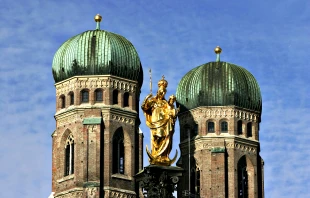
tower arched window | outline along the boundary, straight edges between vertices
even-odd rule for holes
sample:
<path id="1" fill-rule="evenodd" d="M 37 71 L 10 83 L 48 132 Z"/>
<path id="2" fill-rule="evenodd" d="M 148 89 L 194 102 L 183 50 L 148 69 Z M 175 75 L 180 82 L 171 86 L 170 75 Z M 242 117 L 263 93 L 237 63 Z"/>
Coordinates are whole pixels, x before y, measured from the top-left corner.
<path id="1" fill-rule="evenodd" d="M 241 135 L 242 133 L 242 122 L 240 119 L 237 123 L 237 129 L 238 135 Z"/>
<path id="2" fill-rule="evenodd" d="M 238 163 L 238 198 L 248 198 L 248 177 L 247 168 L 246 157 L 244 156 L 242 157 L 241 157 Z"/>
<path id="3" fill-rule="evenodd" d="M 118 90 L 113 90 L 113 104 L 118 104 Z"/>
<path id="4" fill-rule="evenodd" d="M 215 126 L 214 122 L 208 122 L 208 132 L 214 132 L 215 130 Z"/>
<path id="5" fill-rule="evenodd" d="M 121 128 L 119 128 L 115 133 L 113 137 L 113 157 L 112 155 L 113 163 L 113 173 L 117 173 L 124 174 L 124 165 L 125 161 L 124 156 L 124 138 L 123 129 Z"/>
<path id="6" fill-rule="evenodd" d="M 127 92 L 124 93 L 124 98 L 123 103 L 124 101 L 124 107 L 129 107 L 129 93 Z"/>
<path id="7" fill-rule="evenodd" d="M 247 125 L 247 137 L 252 137 L 252 124 L 250 121 Z"/>
<path id="8" fill-rule="evenodd" d="M 81 102 L 84 103 L 88 103 L 89 101 L 89 94 L 88 90 L 82 90 L 81 95 Z"/>
<path id="9" fill-rule="evenodd" d="M 66 141 L 65 148 L 65 171 L 64 176 L 67 176 L 74 173 L 74 139 L 72 134 L 70 134 L 67 139 Z"/>
<path id="10" fill-rule="evenodd" d="M 74 105 L 74 93 L 72 92 L 69 93 L 70 101 L 70 105 Z"/>
<path id="11" fill-rule="evenodd" d="M 103 91 L 101 89 L 97 89 L 96 91 L 95 89 L 95 98 L 96 102 L 102 102 L 103 100 Z"/>
<path id="12" fill-rule="evenodd" d="M 224 122 L 221 122 L 221 132 L 227 132 L 228 130 L 228 123 L 226 121 L 222 121 Z"/>
<path id="13" fill-rule="evenodd" d="M 64 95 L 63 94 L 60 98 L 60 104 L 61 102 L 60 106 L 61 108 L 65 108 L 66 104 L 66 99 Z"/>

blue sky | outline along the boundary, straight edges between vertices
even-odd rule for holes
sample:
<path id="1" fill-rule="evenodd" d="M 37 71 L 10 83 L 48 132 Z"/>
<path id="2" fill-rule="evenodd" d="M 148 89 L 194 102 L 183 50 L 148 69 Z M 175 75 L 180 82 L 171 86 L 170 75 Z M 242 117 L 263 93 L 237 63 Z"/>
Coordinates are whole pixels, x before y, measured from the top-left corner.
<path id="1" fill-rule="evenodd" d="M 164 74 L 169 82 L 168 94 L 174 94 L 178 83 L 182 76 L 193 67 L 215 60 L 214 47 L 220 45 L 223 50 L 221 60 L 242 66 L 251 72 L 260 84 L 263 100 L 263 111 L 260 131 L 261 155 L 265 162 L 265 197 L 310 197 L 310 165 L 310 136 L 309 132 L 310 88 L 308 81 L 310 56 L 308 55 L 310 47 L 310 0 L 256 1 L 204 0 L 187 1 L 183 0 L 149 1 L 135 0 L 101 1 L 89 0 L 72 1 L 64 0 L 60 1 L 20 0 L 15 1 L 1 0 L 0 13 L 0 88 L 1 92 L 0 103 L 0 165 L 0 197 L 7 198 L 15 197 L 32 198 L 48 197 L 51 191 L 51 135 L 55 128 L 55 89 L 51 70 L 53 56 L 62 43 L 71 37 L 90 29 L 95 29 L 94 15 L 100 13 L 103 18 L 100 28 L 123 35 L 134 44 L 139 54 L 145 73 L 141 97 L 149 93 L 148 67 L 153 69 L 154 84 Z M 141 127 L 145 135 L 144 144 L 150 144 L 149 133 L 141 114 L 142 122 Z M 179 142 L 177 126 L 174 141 Z"/>

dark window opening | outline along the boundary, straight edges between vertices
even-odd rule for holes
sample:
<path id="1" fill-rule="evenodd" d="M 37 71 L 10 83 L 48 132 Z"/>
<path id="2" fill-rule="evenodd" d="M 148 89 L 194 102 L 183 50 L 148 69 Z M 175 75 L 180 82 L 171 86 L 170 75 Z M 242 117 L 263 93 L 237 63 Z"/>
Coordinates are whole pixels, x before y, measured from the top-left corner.
<path id="1" fill-rule="evenodd" d="M 70 105 L 74 105 L 74 93 L 71 93 L 70 96 Z"/>
<path id="2" fill-rule="evenodd" d="M 239 161 L 238 164 L 238 198 L 248 198 L 248 177 L 247 168 L 246 159 L 244 155 Z"/>
<path id="3" fill-rule="evenodd" d="M 196 180 L 195 170 L 192 169 L 190 175 L 191 173 L 190 182 L 190 193 L 193 194 L 195 193 L 195 189 L 196 185 L 195 186 Z"/>
<path id="4" fill-rule="evenodd" d="M 221 123 L 221 131 L 223 132 L 227 132 L 228 130 L 228 123 L 225 121 Z"/>
<path id="5" fill-rule="evenodd" d="M 190 138 L 191 138 L 191 130 L 189 126 L 190 125 L 185 125 L 183 131 L 183 139 Z"/>
<path id="6" fill-rule="evenodd" d="M 199 124 L 195 123 L 193 131 L 194 136 L 197 136 L 198 134 L 198 125 Z"/>
<path id="7" fill-rule="evenodd" d="M 192 169 L 191 173 L 190 184 L 190 194 L 193 195 L 200 195 L 200 172 L 198 169 L 197 171 L 193 169 Z"/>
<path id="8" fill-rule="evenodd" d="M 65 175 L 63 176 L 66 176 L 70 174 L 70 170 L 69 172 L 70 166 L 70 160 L 69 162 L 70 158 L 70 145 L 66 145 L 65 152 Z"/>
<path id="9" fill-rule="evenodd" d="M 237 131 L 240 136 L 242 133 L 242 122 L 240 119 L 237 123 Z"/>
<path id="10" fill-rule="evenodd" d="M 118 90 L 113 90 L 113 104 L 118 104 Z"/>
<path id="11" fill-rule="evenodd" d="M 96 101 L 100 102 L 103 101 L 103 91 L 101 90 L 96 90 L 95 93 L 95 97 Z"/>
<path id="12" fill-rule="evenodd" d="M 74 143 L 72 143 L 71 146 L 71 174 L 75 173 L 74 172 Z"/>
<path id="13" fill-rule="evenodd" d="M 124 154 L 124 139 L 123 132 L 122 128 L 119 128 L 115 133 L 113 137 L 113 169 L 113 173 L 117 173 L 124 174 L 125 163 Z"/>
<path id="14" fill-rule="evenodd" d="M 196 195 L 200 195 L 200 170 L 197 170 L 196 173 L 196 184 L 195 191 Z"/>
<path id="15" fill-rule="evenodd" d="M 65 102 L 66 104 L 65 100 L 65 96 L 62 96 L 61 99 L 61 108 L 65 108 Z"/>
<path id="16" fill-rule="evenodd" d="M 89 92 L 87 90 L 83 90 L 82 93 L 82 99 L 81 97 L 82 101 L 81 99 L 82 103 L 86 103 L 89 102 Z"/>
<path id="17" fill-rule="evenodd" d="M 215 127 L 213 126 L 215 126 L 214 123 L 215 122 L 208 122 L 208 132 L 214 132 L 215 131 Z"/>
<path id="18" fill-rule="evenodd" d="M 124 94 L 124 107 L 129 107 L 129 93 L 127 92 L 125 93 Z"/>
<path id="19" fill-rule="evenodd" d="M 251 122 L 247 124 L 247 137 L 252 137 L 252 123 Z"/>

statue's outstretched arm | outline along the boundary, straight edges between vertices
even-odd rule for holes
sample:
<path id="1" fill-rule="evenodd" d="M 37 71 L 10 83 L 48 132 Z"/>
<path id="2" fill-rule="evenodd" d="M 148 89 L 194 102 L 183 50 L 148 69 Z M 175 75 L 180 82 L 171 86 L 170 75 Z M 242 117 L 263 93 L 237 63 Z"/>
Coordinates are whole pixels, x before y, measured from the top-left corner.
<path id="1" fill-rule="evenodd" d="M 152 94 L 148 94 L 150 95 L 147 95 L 143 101 L 142 105 L 141 106 L 142 110 L 144 110 L 144 111 L 149 109 L 151 106 L 151 101 L 149 100 L 152 96 Z"/>

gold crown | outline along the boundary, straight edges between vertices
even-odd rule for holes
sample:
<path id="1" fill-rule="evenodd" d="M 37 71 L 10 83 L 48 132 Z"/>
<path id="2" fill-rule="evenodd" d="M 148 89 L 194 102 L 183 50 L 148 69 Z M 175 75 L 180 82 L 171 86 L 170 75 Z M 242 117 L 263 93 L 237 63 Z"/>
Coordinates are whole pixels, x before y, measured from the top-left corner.
<path id="1" fill-rule="evenodd" d="M 158 86 L 159 88 L 164 87 L 165 89 L 168 85 L 168 82 L 163 78 L 165 78 L 163 74 L 161 81 L 160 79 L 158 82 Z"/>

